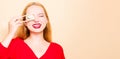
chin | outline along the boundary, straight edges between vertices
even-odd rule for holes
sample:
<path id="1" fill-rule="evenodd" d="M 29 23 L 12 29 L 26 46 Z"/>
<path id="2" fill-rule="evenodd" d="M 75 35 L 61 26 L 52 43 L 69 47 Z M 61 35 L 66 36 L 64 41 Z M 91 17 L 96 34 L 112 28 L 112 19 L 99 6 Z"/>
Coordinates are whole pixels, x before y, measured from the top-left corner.
<path id="1" fill-rule="evenodd" d="M 34 30 L 30 30 L 30 31 L 36 33 L 40 33 L 44 31 L 41 29 L 32 29 Z"/>

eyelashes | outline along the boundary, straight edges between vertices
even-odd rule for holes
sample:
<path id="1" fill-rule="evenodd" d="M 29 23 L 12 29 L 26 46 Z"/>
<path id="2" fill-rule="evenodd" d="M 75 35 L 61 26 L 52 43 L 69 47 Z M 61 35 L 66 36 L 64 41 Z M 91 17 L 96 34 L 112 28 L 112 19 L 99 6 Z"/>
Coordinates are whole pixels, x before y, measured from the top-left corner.
<path id="1" fill-rule="evenodd" d="M 37 15 L 40 17 L 44 17 L 44 15 L 45 14 L 41 13 Z"/>
<path id="2" fill-rule="evenodd" d="M 39 17 L 44 17 L 44 15 L 40 15 Z"/>

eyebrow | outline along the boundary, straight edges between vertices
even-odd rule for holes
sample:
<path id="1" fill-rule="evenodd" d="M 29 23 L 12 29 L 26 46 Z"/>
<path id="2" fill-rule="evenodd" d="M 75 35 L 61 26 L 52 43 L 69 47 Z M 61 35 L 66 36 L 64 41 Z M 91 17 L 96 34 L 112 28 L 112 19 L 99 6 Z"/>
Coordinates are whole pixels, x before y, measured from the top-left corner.
<path id="1" fill-rule="evenodd" d="M 38 15 L 45 14 L 43 13 L 38 13 Z"/>
<path id="2" fill-rule="evenodd" d="M 42 13 L 38 13 L 38 16 L 44 16 L 46 14 Z"/>

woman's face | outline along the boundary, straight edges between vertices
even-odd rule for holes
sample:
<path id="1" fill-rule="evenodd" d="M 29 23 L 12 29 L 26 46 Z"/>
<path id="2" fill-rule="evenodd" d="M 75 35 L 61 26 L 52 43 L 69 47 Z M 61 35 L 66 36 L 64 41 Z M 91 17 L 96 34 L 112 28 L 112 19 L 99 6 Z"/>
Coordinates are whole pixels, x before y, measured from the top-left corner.
<path id="1" fill-rule="evenodd" d="M 46 26 L 46 25 L 48 21 L 47 19 L 43 8 L 39 6 L 33 5 L 29 7 L 28 8 L 26 12 L 26 15 L 33 15 L 34 16 L 33 20 L 27 20 L 26 18 L 26 23 L 25 24 L 30 31 L 31 32 L 33 32 L 38 33 L 43 31 Z"/>

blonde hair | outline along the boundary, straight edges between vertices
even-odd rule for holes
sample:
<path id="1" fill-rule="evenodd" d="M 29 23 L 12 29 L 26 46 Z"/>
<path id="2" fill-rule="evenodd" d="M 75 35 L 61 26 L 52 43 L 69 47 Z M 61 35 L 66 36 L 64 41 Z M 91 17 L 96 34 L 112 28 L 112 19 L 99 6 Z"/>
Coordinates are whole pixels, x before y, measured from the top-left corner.
<path id="1" fill-rule="evenodd" d="M 23 11 L 22 15 L 26 15 L 26 11 L 30 6 L 34 5 L 42 7 L 45 13 L 46 17 L 48 21 L 48 22 L 44 30 L 43 31 L 43 36 L 46 41 L 51 42 L 51 38 L 52 40 L 51 35 L 51 28 L 48 15 L 46 10 L 44 6 L 41 4 L 37 2 L 32 2 L 28 4 Z M 23 39 L 26 39 L 30 34 L 30 33 L 27 27 L 23 24 L 21 27 L 20 26 L 17 32 L 17 37 L 19 37 Z M 25 16 L 22 20 L 24 21 L 25 20 Z"/>

